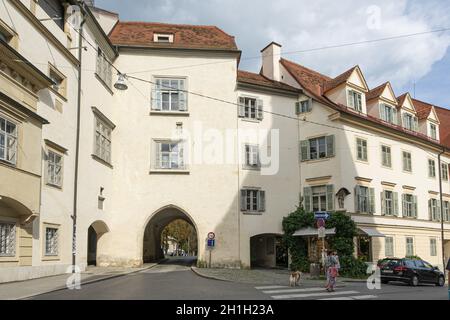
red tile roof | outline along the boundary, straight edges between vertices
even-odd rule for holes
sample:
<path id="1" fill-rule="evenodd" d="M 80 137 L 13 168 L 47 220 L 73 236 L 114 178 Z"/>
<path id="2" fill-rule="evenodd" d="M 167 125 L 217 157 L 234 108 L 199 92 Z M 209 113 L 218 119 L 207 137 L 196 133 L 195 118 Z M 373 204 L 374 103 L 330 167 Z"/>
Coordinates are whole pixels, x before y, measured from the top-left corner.
<path id="1" fill-rule="evenodd" d="M 326 85 L 325 83 L 324 91 L 325 93 L 333 89 L 346 82 L 352 74 L 354 71 L 354 70 L 358 68 L 358 66 L 355 66 L 338 76 L 331 80 L 327 81 Z"/>
<path id="2" fill-rule="evenodd" d="M 432 143 L 445 145 L 446 147 L 450 148 L 450 125 L 450 110 L 444 109 L 444 112 L 448 112 L 448 125 L 441 125 L 443 132 L 441 132 L 441 136 L 448 140 L 444 140 L 440 143 L 432 139 L 421 133 L 410 131 L 399 125 L 392 125 L 378 118 L 360 113 L 358 113 L 344 105 L 340 104 L 336 104 L 323 95 L 323 87 L 327 81 L 333 80 L 331 78 L 292 62 L 285 59 L 281 59 L 281 63 L 300 85 L 306 91 L 315 99 L 336 110 L 363 119 L 391 128 Z M 428 116 L 432 105 L 413 99 L 414 106 L 424 114 L 428 111 L 427 117 Z"/>
<path id="3" fill-rule="evenodd" d="M 260 74 L 239 70 L 238 73 L 238 81 L 240 82 L 257 85 L 276 89 L 280 89 L 289 91 L 299 93 L 302 91 L 298 89 L 281 82 L 274 81 L 267 78 Z"/>
<path id="4" fill-rule="evenodd" d="M 443 108 L 439 107 L 435 107 L 436 112 L 438 117 L 439 117 L 440 123 L 439 129 L 441 142 L 449 148 L 450 148 L 450 110 L 448 109 Z"/>
<path id="5" fill-rule="evenodd" d="M 167 48 L 190 49 L 227 50 L 238 51 L 234 36 L 229 35 L 215 26 L 188 25 L 157 23 L 137 22 L 118 22 L 109 35 L 110 39 L 114 45 L 123 46 L 133 46 L 153 48 Z M 171 34 L 175 35 L 173 43 L 157 43 L 153 41 L 154 37 L 154 33 Z"/>
<path id="6" fill-rule="evenodd" d="M 398 106 L 401 107 L 402 107 L 405 101 L 408 94 L 409 93 L 404 93 L 404 94 L 398 97 L 397 98 Z"/>
<path id="7" fill-rule="evenodd" d="M 416 99 L 412 99 L 412 100 L 417 112 L 417 116 L 419 119 L 420 120 L 427 119 L 429 116 L 433 106 L 430 104 Z"/>
<path id="8" fill-rule="evenodd" d="M 372 100 L 380 97 L 384 91 L 384 90 L 389 83 L 390 82 L 386 82 L 375 88 L 366 93 L 366 101 L 370 101 Z"/>

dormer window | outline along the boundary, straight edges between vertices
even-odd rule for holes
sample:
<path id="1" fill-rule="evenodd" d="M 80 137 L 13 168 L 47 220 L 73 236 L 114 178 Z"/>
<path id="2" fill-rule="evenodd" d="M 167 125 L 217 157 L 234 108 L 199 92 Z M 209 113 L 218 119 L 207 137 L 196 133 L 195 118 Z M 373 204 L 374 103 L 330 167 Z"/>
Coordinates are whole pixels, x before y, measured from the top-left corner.
<path id="1" fill-rule="evenodd" d="M 408 113 L 404 113 L 403 116 L 403 127 L 408 130 L 417 132 L 418 130 L 418 118 Z"/>
<path id="2" fill-rule="evenodd" d="M 435 124 L 430 124 L 430 137 L 435 140 L 437 140 L 437 128 Z"/>
<path id="3" fill-rule="evenodd" d="M 397 110 L 393 107 L 389 105 L 385 104 L 380 104 L 380 119 L 386 122 L 393 124 L 397 124 Z"/>
<path id="4" fill-rule="evenodd" d="M 349 90 L 348 93 L 348 107 L 352 108 L 359 112 L 362 112 L 362 94 L 358 92 L 353 90 Z"/>
<path id="5" fill-rule="evenodd" d="M 163 43 L 173 43 L 173 35 L 171 34 L 161 34 L 155 33 L 154 36 L 154 42 Z"/>

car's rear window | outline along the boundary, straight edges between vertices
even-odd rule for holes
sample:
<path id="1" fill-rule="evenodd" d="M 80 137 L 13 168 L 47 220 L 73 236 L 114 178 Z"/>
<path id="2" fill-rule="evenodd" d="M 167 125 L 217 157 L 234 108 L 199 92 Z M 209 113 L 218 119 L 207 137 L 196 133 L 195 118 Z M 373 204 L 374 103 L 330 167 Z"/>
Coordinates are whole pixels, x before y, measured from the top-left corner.
<path id="1" fill-rule="evenodd" d="M 416 265 L 414 261 L 410 260 L 404 260 L 404 265 L 409 268 L 416 268 Z"/>
<path id="2" fill-rule="evenodd" d="M 388 260 L 384 260 L 381 264 L 383 266 L 385 266 L 394 267 L 399 265 L 401 260 L 397 259 L 386 259 Z"/>

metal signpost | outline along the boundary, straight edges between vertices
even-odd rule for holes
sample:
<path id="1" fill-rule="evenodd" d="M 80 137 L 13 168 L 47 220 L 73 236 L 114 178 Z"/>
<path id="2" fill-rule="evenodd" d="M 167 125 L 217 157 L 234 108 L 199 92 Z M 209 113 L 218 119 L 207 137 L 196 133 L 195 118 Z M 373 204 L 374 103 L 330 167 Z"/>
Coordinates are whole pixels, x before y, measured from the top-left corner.
<path id="1" fill-rule="evenodd" d="M 322 264 L 325 270 L 325 258 L 326 260 L 325 251 L 325 246 L 326 228 L 325 230 L 326 220 L 328 220 L 329 219 L 331 215 L 327 212 L 315 212 L 314 214 L 316 221 L 317 219 L 318 237 L 320 239 L 322 239 Z M 326 269 L 325 272 L 326 274 Z"/>
<path id="2" fill-rule="evenodd" d="M 207 245 L 209 252 L 209 268 L 211 268 L 211 260 L 212 250 L 214 249 L 215 245 L 215 233 L 213 232 L 209 232 L 207 238 Z"/>

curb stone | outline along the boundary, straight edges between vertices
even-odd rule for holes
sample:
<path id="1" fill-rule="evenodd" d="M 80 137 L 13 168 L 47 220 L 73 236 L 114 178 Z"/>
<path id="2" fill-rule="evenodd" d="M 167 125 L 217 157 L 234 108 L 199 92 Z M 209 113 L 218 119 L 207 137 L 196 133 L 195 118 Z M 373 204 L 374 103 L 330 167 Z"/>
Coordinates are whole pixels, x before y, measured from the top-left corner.
<path id="1" fill-rule="evenodd" d="M 195 273 L 198 276 L 207 279 L 219 281 L 237 283 L 242 283 L 252 285 L 256 285 L 256 283 L 254 284 L 250 283 L 246 283 L 232 280 L 220 278 L 214 276 L 206 275 L 200 272 L 199 269 L 199 268 L 191 266 L 191 271 Z M 336 285 L 337 288 L 341 288 L 346 287 L 345 282 L 344 280 Z M 310 281 L 312 280 L 306 279 Z M 315 281 L 317 280 L 313 280 L 311 281 Z"/>
<path id="2" fill-rule="evenodd" d="M 97 279 L 89 280 L 82 282 L 82 285 L 86 285 L 113 279 L 133 274 L 141 272 L 147 270 L 151 269 L 158 265 L 157 263 L 153 265 L 146 268 L 141 269 L 125 273 L 112 275 L 103 277 Z M 68 288 L 64 286 L 65 287 L 60 287 L 40 292 L 30 295 L 20 297 L 11 299 L 8 300 L 25 300 L 42 295 L 59 291 L 68 290 Z M 95 278 L 95 275 L 91 276 Z"/>

